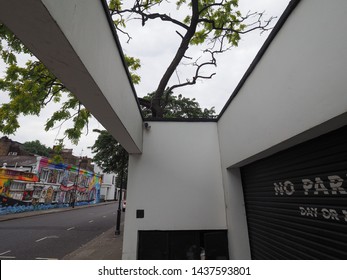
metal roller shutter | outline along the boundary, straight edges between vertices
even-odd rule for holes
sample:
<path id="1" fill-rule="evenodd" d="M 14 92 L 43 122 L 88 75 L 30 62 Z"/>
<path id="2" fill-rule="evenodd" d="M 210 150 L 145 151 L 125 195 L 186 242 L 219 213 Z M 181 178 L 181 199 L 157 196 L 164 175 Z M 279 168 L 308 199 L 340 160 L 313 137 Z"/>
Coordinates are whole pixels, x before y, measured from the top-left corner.
<path id="1" fill-rule="evenodd" d="M 257 259 L 347 259 L 347 126 L 340 129 L 248 165 L 241 169 L 252 258 Z"/>

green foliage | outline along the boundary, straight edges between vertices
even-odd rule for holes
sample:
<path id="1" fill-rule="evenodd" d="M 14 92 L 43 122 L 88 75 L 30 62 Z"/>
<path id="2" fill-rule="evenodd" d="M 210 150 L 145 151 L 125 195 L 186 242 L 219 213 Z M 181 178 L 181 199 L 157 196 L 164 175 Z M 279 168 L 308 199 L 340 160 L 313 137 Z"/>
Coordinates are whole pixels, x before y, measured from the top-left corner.
<path id="1" fill-rule="evenodd" d="M 15 54 L 23 53 L 30 54 L 29 50 L 24 46 L 21 42 L 10 30 L 6 28 L 6 26 L 1 23 L 0 24 L 0 55 L 3 60 L 6 64 L 13 64 L 17 63 L 17 60 Z"/>
<path id="2" fill-rule="evenodd" d="M 53 150 L 40 142 L 39 140 L 34 140 L 36 141 L 30 141 L 23 143 L 23 146 L 24 150 L 30 153 L 31 153 L 42 156 L 49 157 Z"/>
<path id="3" fill-rule="evenodd" d="M 9 93 L 10 101 L 0 107 L 0 131 L 6 134 L 13 134 L 19 126 L 18 120 L 19 114 L 28 115 L 34 115 L 39 116 L 43 108 L 50 102 L 63 104 L 60 109 L 52 114 L 52 116 L 46 121 L 45 130 L 47 131 L 55 126 L 68 120 L 72 120 L 72 127 L 67 129 L 65 132 L 66 137 L 74 143 L 77 143 L 85 127 L 87 127 L 91 115 L 83 106 L 65 87 L 54 75 L 50 73 L 44 65 L 38 61 L 28 61 L 24 68 L 14 64 L 8 66 L 4 77 L 0 81 L 0 89 Z M 62 98 L 66 101 L 61 103 Z"/>
<path id="4" fill-rule="evenodd" d="M 126 22 L 133 20 L 139 20 L 143 27 L 149 20 L 160 20 L 170 23 L 176 27 L 176 31 L 181 41 L 177 50 L 173 52 L 172 59 L 157 84 L 157 86 L 150 102 L 141 103 L 141 98 L 139 103 L 146 108 L 145 115 L 150 111 L 153 117 L 158 118 L 165 117 L 165 109 L 167 102 L 162 99 L 167 100 L 166 95 L 166 90 L 173 91 L 180 87 L 195 85 L 197 80 L 210 79 L 217 73 L 206 74 L 205 69 L 210 70 L 209 66 L 217 66 L 216 55 L 230 50 L 233 46 L 237 47 L 241 38 L 241 34 L 247 33 L 255 30 L 266 31 L 271 20 L 262 20 L 263 13 L 248 13 L 244 17 L 238 9 L 238 0 L 225 0 L 221 1 L 203 0 L 187 0 L 165 1 L 165 8 L 161 11 L 161 5 L 165 0 L 137 0 L 129 4 L 126 8 L 122 6 L 123 2 L 111 0 L 110 6 L 111 14 L 117 30 L 126 35 L 129 42 L 131 38 L 130 34 L 126 32 Z M 190 59 L 190 65 L 196 70 L 192 77 L 179 78 L 177 84 L 169 84 L 174 82 L 172 77 L 177 71 L 177 67 L 183 63 L 186 59 Z M 188 52 L 189 47 L 193 45 L 199 46 L 201 53 L 192 57 Z M 179 18 L 176 18 L 165 10 L 170 10 L 170 5 L 172 10 L 175 8 L 180 11 Z M 163 34 L 164 41 L 167 34 Z M 188 82 L 181 83 L 181 79 Z"/>
<path id="5" fill-rule="evenodd" d="M 127 64 L 128 68 L 129 69 L 132 81 L 135 84 L 139 84 L 141 80 L 141 77 L 138 75 L 137 75 L 135 71 L 139 69 L 141 66 L 140 59 L 132 57 L 125 55 L 125 60 Z"/>
<path id="6" fill-rule="evenodd" d="M 175 4 L 177 10 L 190 8 L 189 14 L 185 16 L 182 22 L 184 24 L 188 26 L 186 27 L 192 26 L 192 20 L 197 21 L 193 25 L 198 24 L 194 35 L 190 40 L 190 44 L 195 45 L 200 45 L 205 43 L 208 41 L 211 43 L 215 43 L 222 38 L 227 40 L 227 42 L 233 46 L 237 46 L 240 39 L 240 35 L 248 25 L 243 23 L 247 16 L 243 17 L 240 11 L 237 10 L 238 4 L 238 0 L 229 0 L 216 2 L 211 0 L 179 0 L 172 4 Z M 130 17 L 134 14 L 142 16 L 142 20 L 148 20 L 151 8 L 158 7 L 164 0 L 137 0 L 131 9 L 128 9 Z M 114 21 L 115 25 L 120 28 L 126 28 L 126 22 L 124 19 L 124 11 L 120 0 L 110 0 L 109 7 L 113 15 L 119 16 Z M 198 12 L 198 18 L 193 18 L 191 12 L 193 6 L 193 2 L 197 2 Z M 175 19 L 170 17 L 170 19 L 166 18 L 166 21 L 170 21 L 174 22 Z M 159 14 L 156 16 L 150 18 L 160 18 Z M 171 3 L 170 1 L 166 1 L 167 5 Z"/>
<path id="7" fill-rule="evenodd" d="M 59 139 L 57 144 L 53 146 L 53 154 L 52 159 L 54 164 L 64 163 L 63 162 L 63 157 L 61 156 L 62 152 L 63 147 L 64 149 L 63 139 Z"/>
<path id="8" fill-rule="evenodd" d="M 118 184 L 121 177 L 123 178 L 123 186 L 126 186 L 127 179 L 128 163 L 128 153 L 123 148 L 107 131 L 103 130 L 93 130 L 99 133 L 99 135 L 93 146 L 91 148 L 93 153 L 96 153 L 92 160 L 106 173 L 115 173 L 120 176 L 117 176 Z"/>
<path id="9" fill-rule="evenodd" d="M 119 0 L 110 0 L 109 3 L 109 9 L 112 10 L 120 10 L 121 8 L 121 1 Z"/>
<path id="10" fill-rule="evenodd" d="M 192 99 L 184 97 L 181 94 L 177 96 L 173 95 L 172 92 L 167 93 L 162 98 L 162 104 L 166 103 L 164 110 L 163 118 L 217 118 L 216 113 L 214 107 L 207 109 L 208 108 L 202 109 L 198 103 L 195 98 Z M 151 117 L 151 111 L 147 108 L 142 108 L 145 117 Z M 143 99 L 150 101 L 155 93 L 151 93 L 143 97 Z"/>
<path id="11" fill-rule="evenodd" d="M 67 128 L 64 133 L 66 137 L 76 144 L 77 144 L 85 128 L 87 128 L 89 121 L 92 116 L 89 111 L 85 108 L 73 94 L 67 90 L 63 84 L 39 61 L 29 61 L 22 67 L 17 64 L 16 54 L 24 53 L 31 54 L 27 48 L 17 39 L 13 33 L 0 23 L 0 55 L 4 62 L 8 65 L 4 77 L 0 78 L 0 89 L 8 94 L 10 98 L 9 102 L 0 105 L 0 131 L 7 135 L 15 133 L 20 126 L 17 118 L 21 115 L 34 115 L 39 116 L 42 110 L 47 104 L 52 102 L 61 104 L 61 108 L 52 113 L 51 117 L 46 120 L 45 129 L 47 131 L 70 120 L 72 123 L 71 127 Z M 140 60 L 129 56 L 124 56 L 130 71 L 134 84 L 140 83 L 140 77 L 134 72 L 140 68 Z M 120 1 L 113 1 L 115 5 Z"/>
<path id="12" fill-rule="evenodd" d="M 243 22 L 241 12 L 235 9 L 238 7 L 238 1 L 236 0 L 223 1 L 219 3 L 209 0 L 200 0 L 198 4 L 200 13 L 199 16 L 199 23 L 197 27 L 197 30 L 191 40 L 191 45 L 199 45 L 205 43 L 207 39 L 212 43 L 215 43 L 222 38 L 227 39 L 228 45 L 237 46 L 240 39 L 240 32 L 245 31 L 246 25 L 241 23 Z"/>
<path id="13" fill-rule="evenodd" d="M 59 102 L 61 97 L 62 92 L 66 91 L 62 84 L 51 74 L 48 71 L 44 65 L 37 61 L 28 61 L 24 67 L 21 67 L 15 64 L 10 64 L 7 69 L 4 77 L 0 79 L 0 90 L 2 90 L 9 93 L 10 101 L 0 107 L 0 131 L 6 134 L 13 134 L 19 126 L 18 121 L 18 117 L 20 114 L 27 115 L 39 115 L 42 109 L 48 101 Z"/>

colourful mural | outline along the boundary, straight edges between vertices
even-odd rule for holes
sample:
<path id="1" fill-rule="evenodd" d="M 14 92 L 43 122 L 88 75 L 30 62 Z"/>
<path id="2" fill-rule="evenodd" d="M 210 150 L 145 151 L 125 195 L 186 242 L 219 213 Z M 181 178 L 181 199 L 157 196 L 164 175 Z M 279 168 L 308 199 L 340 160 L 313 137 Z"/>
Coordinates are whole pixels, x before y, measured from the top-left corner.
<path id="1" fill-rule="evenodd" d="M 58 184 L 61 192 L 57 191 L 57 195 L 55 198 L 56 201 L 62 203 L 68 203 L 70 199 L 72 192 L 76 193 L 77 199 L 77 203 L 82 201 L 86 201 L 96 203 L 100 202 L 101 176 L 97 175 L 92 172 L 82 169 L 78 166 L 69 164 L 57 163 L 50 159 L 46 158 L 41 158 L 39 165 L 40 181 L 47 180 L 49 183 Z M 43 179 L 43 174 L 46 176 Z M 44 174 L 48 172 L 48 175 Z"/>
<path id="2" fill-rule="evenodd" d="M 4 168 L 0 168 L 0 193 L 1 203 L 4 205 L 10 205 L 14 204 L 18 201 L 20 201 L 20 204 L 30 203 L 31 201 L 34 189 L 31 187 L 33 183 L 40 181 L 37 175 L 33 173 L 25 172 L 9 169 Z"/>
<path id="3" fill-rule="evenodd" d="M 1 180 L 12 179 L 19 180 L 23 181 L 36 182 L 38 181 L 38 177 L 36 174 L 32 173 L 19 171 L 17 170 L 2 168 L 0 168 L 0 183 L 1 181 Z"/>
<path id="4" fill-rule="evenodd" d="M 82 169 L 74 165 L 60 163 L 58 164 L 47 158 L 41 158 L 38 165 L 38 174 L 31 173 L 1 168 L 0 171 L 0 189 L 1 203 L 3 207 L 18 205 L 31 205 L 35 207 L 39 205 L 48 205 L 63 204 L 68 205 L 72 196 L 77 197 L 76 205 L 80 205 L 86 203 L 96 203 L 100 202 L 101 176 L 97 175 L 92 172 Z"/>

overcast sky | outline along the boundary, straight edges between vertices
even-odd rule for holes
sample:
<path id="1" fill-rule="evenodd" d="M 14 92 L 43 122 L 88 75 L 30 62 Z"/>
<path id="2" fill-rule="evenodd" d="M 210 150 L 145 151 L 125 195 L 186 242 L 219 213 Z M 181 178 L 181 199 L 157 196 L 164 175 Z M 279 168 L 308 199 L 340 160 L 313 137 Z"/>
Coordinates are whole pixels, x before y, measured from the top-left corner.
<path id="1" fill-rule="evenodd" d="M 233 49 L 227 54 L 217 57 L 217 68 L 211 70 L 217 74 L 210 80 L 204 80 L 191 87 L 180 89 L 176 93 L 191 98 L 195 97 L 202 108 L 208 108 L 215 107 L 217 113 L 219 113 L 242 77 L 270 32 L 264 33 L 261 36 L 258 31 L 244 36 L 239 44 L 239 47 Z M 131 35 L 133 39 L 128 43 L 126 43 L 126 38 L 121 36 L 120 39 L 125 53 L 141 59 L 141 70 L 137 72 L 141 77 L 141 83 L 135 86 L 138 97 L 154 91 L 158 84 L 160 77 L 172 58 L 177 46 L 179 42 L 175 29 L 171 29 L 168 24 L 162 24 L 158 20 L 145 29 L 141 28 L 140 24 L 131 26 Z M 60 106 L 56 104 L 52 104 L 44 109 L 39 117 L 23 116 L 19 118 L 21 127 L 17 131 L 15 135 L 8 135 L 11 139 L 22 143 L 28 141 L 39 140 L 46 145 L 51 147 L 55 144 L 55 140 L 63 137 L 64 127 L 55 129 L 48 132 L 44 131 L 44 125 L 47 119 Z M 265 11 L 266 17 L 275 16 L 280 17 L 290 0 L 239 0 L 240 10 L 244 12 L 250 11 Z M 97 137 L 97 133 L 91 131 L 95 128 L 101 129 L 103 128 L 96 120 L 92 120 L 89 127 L 89 133 L 83 136 L 77 147 L 66 140 L 65 148 L 73 148 L 75 156 L 87 155 L 91 157 L 91 150 L 87 148 L 92 146 Z M 185 76 L 186 72 L 185 67 L 181 67 L 178 72 L 182 82 L 190 75 Z M 0 92 L 0 104 L 8 101 L 7 93 Z M 3 75 L 4 68 L 0 61 L 0 75 Z"/>

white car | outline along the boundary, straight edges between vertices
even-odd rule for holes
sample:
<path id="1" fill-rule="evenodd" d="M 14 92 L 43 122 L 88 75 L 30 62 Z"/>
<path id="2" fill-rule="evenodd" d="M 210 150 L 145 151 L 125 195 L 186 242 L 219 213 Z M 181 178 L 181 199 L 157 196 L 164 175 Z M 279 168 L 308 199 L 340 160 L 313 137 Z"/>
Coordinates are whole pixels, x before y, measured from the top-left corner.
<path id="1" fill-rule="evenodd" d="M 126 200 L 123 200 L 122 207 L 122 211 L 125 212 L 126 208 Z"/>

